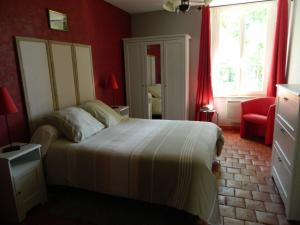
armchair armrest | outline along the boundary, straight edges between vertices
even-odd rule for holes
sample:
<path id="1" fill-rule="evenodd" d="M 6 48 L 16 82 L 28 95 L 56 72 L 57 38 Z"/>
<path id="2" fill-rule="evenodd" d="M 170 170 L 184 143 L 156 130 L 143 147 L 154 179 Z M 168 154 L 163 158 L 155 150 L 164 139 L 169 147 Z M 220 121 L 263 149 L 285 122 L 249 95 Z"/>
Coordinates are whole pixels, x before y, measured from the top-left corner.
<path id="1" fill-rule="evenodd" d="M 266 132 L 265 137 L 265 142 L 267 145 L 271 145 L 273 141 L 274 124 L 275 118 L 275 114 L 276 106 L 277 105 L 273 104 L 269 107 L 267 118 Z"/>
<path id="2" fill-rule="evenodd" d="M 272 121 L 273 119 L 273 122 L 275 118 L 276 104 L 272 104 L 269 108 L 267 116 L 268 117 L 268 121 Z"/>

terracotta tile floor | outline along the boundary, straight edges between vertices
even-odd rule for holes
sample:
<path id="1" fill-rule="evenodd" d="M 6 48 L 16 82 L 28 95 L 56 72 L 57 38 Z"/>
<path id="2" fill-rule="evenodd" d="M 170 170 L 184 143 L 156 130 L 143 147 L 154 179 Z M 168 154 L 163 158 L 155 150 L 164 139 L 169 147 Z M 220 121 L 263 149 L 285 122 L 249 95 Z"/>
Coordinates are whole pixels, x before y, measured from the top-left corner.
<path id="1" fill-rule="evenodd" d="M 218 181 L 219 187 L 219 204 L 222 224 L 227 225 L 238 225 L 273 224 L 277 225 L 290 224 L 286 219 L 284 207 L 280 197 L 270 174 L 272 152 L 271 148 L 257 142 L 240 138 L 238 132 L 234 131 L 225 131 L 225 145 L 222 154 L 218 159 L 221 165 L 221 170 Z"/>

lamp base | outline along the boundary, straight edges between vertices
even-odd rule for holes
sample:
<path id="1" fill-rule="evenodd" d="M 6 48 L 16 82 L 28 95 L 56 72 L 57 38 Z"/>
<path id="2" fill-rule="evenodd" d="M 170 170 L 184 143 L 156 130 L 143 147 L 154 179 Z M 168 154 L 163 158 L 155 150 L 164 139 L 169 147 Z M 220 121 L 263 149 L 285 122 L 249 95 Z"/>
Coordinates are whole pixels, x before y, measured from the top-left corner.
<path id="1" fill-rule="evenodd" d="M 12 145 L 9 146 L 2 149 L 2 153 L 5 153 L 15 151 L 20 150 L 20 146 L 16 145 L 12 146 Z"/>

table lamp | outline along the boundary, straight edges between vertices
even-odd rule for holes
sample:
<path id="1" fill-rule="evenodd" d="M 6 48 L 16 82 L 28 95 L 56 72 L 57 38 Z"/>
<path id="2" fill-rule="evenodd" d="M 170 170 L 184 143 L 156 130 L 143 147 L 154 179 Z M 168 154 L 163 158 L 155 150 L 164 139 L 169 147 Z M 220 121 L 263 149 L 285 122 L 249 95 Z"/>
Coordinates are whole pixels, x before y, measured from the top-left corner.
<path id="1" fill-rule="evenodd" d="M 112 91 L 113 101 L 113 106 L 115 106 L 115 91 L 119 89 L 119 87 L 116 77 L 116 76 L 113 72 L 109 78 L 108 83 L 108 89 L 109 87 Z"/>
<path id="2" fill-rule="evenodd" d="M 7 115 L 19 112 L 12 98 L 9 93 L 8 89 L 5 87 L 0 87 L 0 115 L 4 115 L 5 119 L 8 136 L 9 142 L 10 145 L 2 150 L 2 152 L 8 152 L 18 150 L 21 148 L 18 146 L 13 146 L 12 143 L 9 127 L 8 122 Z"/>

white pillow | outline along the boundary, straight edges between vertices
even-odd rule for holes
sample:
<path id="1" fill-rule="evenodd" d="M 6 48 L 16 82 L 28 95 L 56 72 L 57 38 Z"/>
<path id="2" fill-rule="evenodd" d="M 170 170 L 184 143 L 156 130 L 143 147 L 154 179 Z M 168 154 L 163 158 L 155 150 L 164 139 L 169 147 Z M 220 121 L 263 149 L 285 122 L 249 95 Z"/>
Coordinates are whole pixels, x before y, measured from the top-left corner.
<path id="1" fill-rule="evenodd" d="M 70 107 L 63 110 L 57 111 L 47 116 L 47 121 L 56 127 L 70 140 L 78 143 L 100 131 L 106 127 L 94 118 L 94 117 L 87 112 L 80 108 L 76 107 Z"/>
<path id="2" fill-rule="evenodd" d="M 54 142 L 61 134 L 56 127 L 49 125 L 43 125 L 36 130 L 33 135 L 30 142 L 32 143 L 39 144 L 43 147 L 41 147 L 41 152 L 42 156 L 45 156 L 52 142 Z"/>
<path id="3" fill-rule="evenodd" d="M 148 90 L 154 98 L 161 98 L 161 84 L 157 84 L 149 86 L 148 85 Z"/>
<path id="4" fill-rule="evenodd" d="M 123 118 L 122 116 L 110 107 L 104 103 L 99 100 L 91 100 L 93 101 L 89 101 L 79 106 L 85 110 L 93 116 L 99 121 L 104 124 L 108 127 L 114 126 L 118 124 Z"/>

